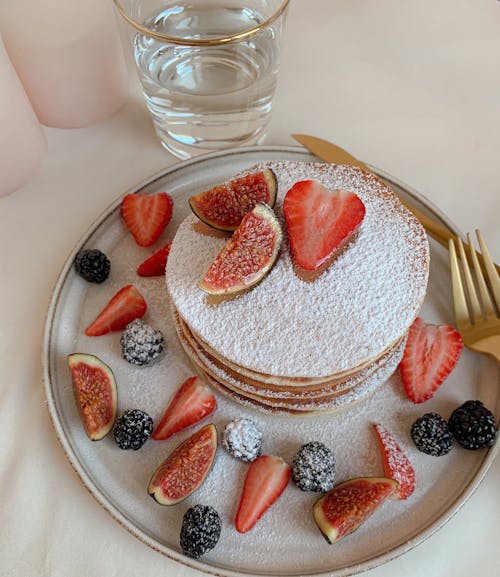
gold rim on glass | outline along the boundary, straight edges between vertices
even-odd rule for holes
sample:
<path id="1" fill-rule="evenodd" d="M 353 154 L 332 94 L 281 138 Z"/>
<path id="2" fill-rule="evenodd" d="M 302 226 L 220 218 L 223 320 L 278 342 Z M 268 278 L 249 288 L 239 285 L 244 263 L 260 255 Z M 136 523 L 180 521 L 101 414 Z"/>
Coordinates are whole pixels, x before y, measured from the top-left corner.
<path id="1" fill-rule="evenodd" d="M 162 42 L 188 46 L 213 46 L 236 42 L 254 35 L 266 28 L 281 16 L 284 12 L 289 4 L 290 0 L 284 0 L 276 11 L 264 21 L 256 26 L 237 33 L 207 39 L 183 38 L 159 33 L 151 30 L 128 15 L 120 0 L 114 0 L 114 3 L 121 15 L 130 25 L 143 34 L 153 38 Z"/>

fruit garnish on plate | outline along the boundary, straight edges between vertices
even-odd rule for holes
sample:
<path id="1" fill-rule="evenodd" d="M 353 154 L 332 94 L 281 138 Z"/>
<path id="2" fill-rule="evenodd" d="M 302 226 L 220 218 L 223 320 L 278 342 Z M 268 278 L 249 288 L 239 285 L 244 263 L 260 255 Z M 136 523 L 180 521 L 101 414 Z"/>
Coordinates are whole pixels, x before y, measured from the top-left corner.
<path id="1" fill-rule="evenodd" d="M 83 278 L 89 282 L 100 284 L 108 278 L 110 271 L 110 261 L 104 253 L 98 249 L 82 249 L 76 255 L 74 264 L 76 272 Z"/>
<path id="2" fill-rule="evenodd" d="M 212 295 L 233 295 L 257 285 L 269 272 L 276 261 L 282 240 L 282 234 L 281 227 L 272 209 L 259 202 L 252 211 L 245 216 L 231 238 L 226 243 L 210 266 L 204 278 L 199 284 L 199 288 Z"/>
<path id="3" fill-rule="evenodd" d="M 261 455 L 263 442 L 263 434 L 252 419 L 245 418 L 239 418 L 231 421 L 227 424 L 223 432 L 222 439 L 222 445 L 225 450 L 235 458 L 244 462 L 251 462 Z"/>
<path id="4" fill-rule="evenodd" d="M 491 411 L 479 400 L 468 400 L 453 411 L 449 419 L 448 423 L 450 430 L 454 437 L 461 446 L 466 449 L 473 450 L 490 447 L 494 444 L 498 431 L 495 417 Z"/>
<path id="5" fill-rule="evenodd" d="M 153 429 L 153 419 L 146 413 L 139 409 L 127 409 L 122 414 L 115 422 L 113 429 L 113 434 L 116 442 L 119 447 L 124 450 L 132 449 L 137 450 L 141 448 L 150 436 Z"/>
<path id="6" fill-rule="evenodd" d="M 258 202 L 263 202 L 272 208 L 275 204 L 277 188 L 276 178 L 271 169 L 265 170 L 240 177 L 216 186 L 209 190 L 190 197 L 189 202 L 191 208 L 197 217 L 206 224 L 215 229 L 225 231 L 234 231 L 239 225 L 244 216 L 253 210 Z"/>
<path id="7" fill-rule="evenodd" d="M 171 219 L 173 211 L 173 200 L 167 193 L 163 192 L 153 194 L 131 193 L 124 197 L 121 204 L 121 213 L 126 225 L 133 236 L 138 245 L 144 247 L 151 246 L 160 236 Z"/>
<path id="8" fill-rule="evenodd" d="M 314 519 L 327 541 L 332 544 L 353 532 L 371 516 L 380 506 L 389 497 L 398 489 L 398 483 L 394 479 L 379 477 L 361 477 L 348 480 L 338 485 L 315 502 L 313 509 Z"/>
<path id="9" fill-rule="evenodd" d="M 399 366 L 404 388 L 409 398 L 415 403 L 421 403 L 431 398 L 454 368 L 459 358 L 463 348 L 463 341 L 461 335 L 450 326 L 425 323 L 421 318 L 417 317 L 409 329 L 407 341 L 402 359 Z"/>
<path id="10" fill-rule="evenodd" d="M 147 305 L 145 300 L 141 293 L 132 285 L 126 285 L 115 294 L 96 318 L 87 328 L 84 333 L 88 336 L 98 336 L 106 334 L 113 331 L 123 330 L 134 319 L 143 317 L 147 309 Z"/>
<path id="11" fill-rule="evenodd" d="M 316 271 L 323 265 L 348 241 L 361 225 L 365 215 L 365 207 L 362 201 L 355 193 L 341 189 L 329 189 L 320 182 L 313 180 L 306 180 L 295 183 L 286 194 L 283 204 L 283 211 L 286 223 L 292 254 L 297 266 L 307 271 Z"/>
<path id="12" fill-rule="evenodd" d="M 153 475 L 149 484 L 148 491 L 159 504 L 166 505 L 174 505 L 185 499 L 201 486 L 208 474 L 213 464 L 217 448 L 217 431 L 215 425 L 209 424 L 194 433 L 174 450 L 159 467 Z"/>
<path id="13" fill-rule="evenodd" d="M 213 507 L 197 504 L 186 511 L 183 518 L 180 536 L 180 543 L 183 553 L 189 557 L 197 559 L 215 547 L 220 537 L 222 525 L 219 515 Z"/>
<path id="14" fill-rule="evenodd" d="M 384 475 L 389 478 L 395 479 L 399 484 L 398 489 L 393 493 L 392 498 L 399 500 L 405 500 L 414 492 L 415 486 L 415 472 L 407 455 L 403 452 L 393 436 L 383 425 L 376 423 L 373 426 L 376 433 L 384 468 Z"/>
<path id="15" fill-rule="evenodd" d="M 193 376 L 183 382 L 170 401 L 160 421 L 153 431 L 152 438 L 156 440 L 165 440 L 180 431 L 199 422 L 214 411 L 216 404 L 216 399 L 211 389 L 197 377 Z"/>
<path id="16" fill-rule="evenodd" d="M 255 524 L 270 507 L 274 504 L 284 491 L 289 481 L 291 473 L 290 467 L 281 457 L 266 455 L 262 455 L 252 462 L 248 469 L 235 521 L 236 530 L 241 533 L 245 533 L 252 529 Z"/>
<path id="17" fill-rule="evenodd" d="M 164 346 L 164 340 L 162 332 L 147 324 L 141 319 L 136 318 L 127 325 L 120 339 L 120 342 L 123 358 L 128 362 L 135 365 L 142 366 L 150 363 L 158 357 L 162 353 Z"/>
<path id="18" fill-rule="evenodd" d="M 411 430 L 411 436 L 418 450 L 426 454 L 437 457 L 445 455 L 450 452 L 453 446 L 454 438 L 445 419 L 440 414 L 433 412 L 425 414 L 417 419 L 412 425 Z"/>
<path id="19" fill-rule="evenodd" d="M 71 373 L 73 388 L 76 404 L 87 434 L 91 440 L 96 441 L 106 436 L 112 428 L 115 422 L 117 405 L 117 386 L 113 372 L 109 366 L 96 356 L 83 353 L 75 353 L 68 356 L 68 362 Z"/>
<path id="20" fill-rule="evenodd" d="M 155 252 L 148 258 L 141 263 L 137 268 L 137 275 L 144 277 L 162 276 L 165 274 L 165 270 L 172 243 L 170 242 Z"/>
<path id="21" fill-rule="evenodd" d="M 317 441 L 313 441 L 303 445 L 294 457 L 292 463 L 292 479 L 301 491 L 326 492 L 332 489 L 334 485 L 335 473 L 335 458 L 333 452 L 325 445 Z"/>

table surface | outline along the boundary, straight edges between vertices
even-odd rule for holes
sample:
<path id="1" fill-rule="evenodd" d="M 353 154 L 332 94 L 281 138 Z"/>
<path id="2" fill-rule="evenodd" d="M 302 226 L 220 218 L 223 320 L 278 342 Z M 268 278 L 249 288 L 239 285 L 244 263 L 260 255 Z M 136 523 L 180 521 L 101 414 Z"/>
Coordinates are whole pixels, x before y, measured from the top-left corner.
<path id="1" fill-rule="evenodd" d="M 402 2 L 398 0 L 368 1 L 311 0 L 291 3 L 284 41 L 280 79 L 272 121 L 264 144 L 292 145 L 291 133 L 310 133 L 332 140 L 364 160 L 412 186 L 436 205 L 464 232 L 481 228 L 498 263 L 500 254 L 498 159 L 500 155 L 500 3 L 494 0 Z M 0 359 L 3 373 L 0 383 L 0 571 L 4 577 L 133 575 L 190 577 L 199 574 L 151 550 L 117 524 L 83 487 L 60 447 L 48 415 L 42 386 L 41 353 L 43 327 L 51 291 L 67 254 L 99 214 L 133 184 L 177 162 L 158 144 L 129 58 L 130 77 L 128 102 L 118 113 L 98 125 L 74 130 L 45 129 L 49 148 L 40 171 L 26 187 L 0 200 L 0 303 Z M 474 495 L 440 531 L 405 555 L 366 573 L 367 577 L 468 575 L 497 576 L 500 572 L 500 499 L 499 494 L 500 462 L 498 457 Z"/>

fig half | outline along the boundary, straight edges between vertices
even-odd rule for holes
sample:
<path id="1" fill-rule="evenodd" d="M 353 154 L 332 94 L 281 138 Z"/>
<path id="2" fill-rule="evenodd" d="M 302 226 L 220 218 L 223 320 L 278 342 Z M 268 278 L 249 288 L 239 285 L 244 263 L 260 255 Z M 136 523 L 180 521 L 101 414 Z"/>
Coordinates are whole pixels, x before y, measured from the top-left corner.
<path id="1" fill-rule="evenodd" d="M 189 202 L 191 208 L 198 218 L 212 228 L 223 231 L 234 231 L 239 225 L 245 215 L 252 211 L 258 202 L 262 202 L 273 208 L 275 203 L 277 188 L 277 182 L 275 174 L 269 168 L 237 178 L 216 186 L 209 190 L 190 197 Z"/>
<path id="2" fill-rule="evenodd" d="M 233 295 L 254 286 L 262 280 L 271 269 L 277 258 L 282 241 L 282 231 L 273 209 L 262 203 L 258 203 L 252 211 L 244 217 L 239 226 L 224 246 L 208 270 L 199 287 L 206 292 L 212 295 Z"/>
<path id="3" fill-rule="evenodd" d="M 354 531 L 370 517 L 380 505 L 398 489 L 398 482 L 393 479 L 382 477 L 358 477 L 339 484 L 314 503 L 313 512 L 314 518 L 318 526 L 328 543 L 333 544 Z"/>
<path id="4" fill-rule="evenodd" d="M 193 434 L 174 450 L 159 467 L 153 475 L 149 484 L 148 491 L 159 504 L 166 505 L 173 505 L 182 501 L 200 487 L 206 478 L 213 464 L 217 447 L 217 431 L 215 425 L 208 424 Z"/>
<path id="5" fill-rule="evenodd" d="M 90 439 L 96 441 L 107 435 L 112 428 L 116 418 L 117 402 L 117 388 L 114 375 L 110 367 L 97 357 L 93 355 L 81 353 L 75 353 L 68 356 L 68 362 L 71 372 L 75 401 L 87 434 Z"/>

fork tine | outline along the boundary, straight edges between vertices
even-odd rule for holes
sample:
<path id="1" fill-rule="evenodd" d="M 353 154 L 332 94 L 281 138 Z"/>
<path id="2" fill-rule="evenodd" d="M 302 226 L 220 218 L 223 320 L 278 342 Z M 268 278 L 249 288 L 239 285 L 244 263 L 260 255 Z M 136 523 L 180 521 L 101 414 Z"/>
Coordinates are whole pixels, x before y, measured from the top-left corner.
<path id="1" fill-rule="evenodd" d="M 474 249 L 472 244 L 472 240 L 470 234 L 467 234 L 468 243 L 471 249 L 470 252 L 474 268 L 476 279 L 478 285 L 482 303 L 483 309 L 487 317 L 492 315 L 496 316 L 492 301 L 490 296 L 488 290 L 479 262 L 476 251 Z"/>
<path id="2" fill-rule="evenodd" d="M 494 265 L 490 254 L 480 231 L 476 229 L 476 233 L 481 250 L 484 264 L 493 296 L 498 310 L 500 314 L 500 277 Z"/>
<path id="3" fill-rule="evenodd" d="M 458 328 L 464 325 L 469 325 L 470 321 L 467 304 L 462 283 L 455 245 L 453 240 L 449 238 L 449 249 L 452 287 L 453 301 L 455 312 L 455 316 Z"/>
<path id="4" fill-rule="evenodd" d="M 461 260 L 463 273 L 469 299 L 470 308 L 469 312 L 471 317 L 471 321 L 474 323 L 482 319 L 482 313 L 480 304 L 472 277 L 470 268 L 468 262 L 463 243 L 461 238 L 457 239 L 460 258 Z"/>

